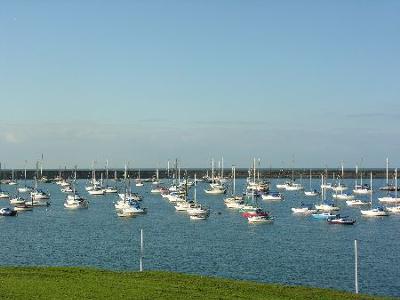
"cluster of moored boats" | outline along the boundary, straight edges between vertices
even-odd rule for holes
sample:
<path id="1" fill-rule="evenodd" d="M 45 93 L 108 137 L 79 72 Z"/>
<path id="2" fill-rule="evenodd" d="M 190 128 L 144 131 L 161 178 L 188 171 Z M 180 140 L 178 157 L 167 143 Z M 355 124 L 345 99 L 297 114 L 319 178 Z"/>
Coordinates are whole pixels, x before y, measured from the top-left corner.
<path id="1" fill-rule="evenodd" d="M 255 158 L 251 169 L 250 167 L 245 189 L 241 194 L 236 194 L 236 176 L 235 167 L 232 167 L 232 181 L 223 176 L 223 167 L 219 174 L 215 175 L 212 161 L 212 175 L 190 181 L 186 175 L 181 181 L 180 169 L 176 168 L 171 185 L 167 187 L 162 186 L 157 172 L 151 181 L 152 185 L 151 194 L 159 194 L 173 205 L 176 211 L 186 212 L 191 219 L 207 219 L 210 215 L 210 209 L 197 201 L 197 182 L 204 181 L 209 182 L 209 188 L 203 190 L 206 195 L 226 195 L 229 188 L 230 194 L 223 199 L 227 208 L 238 210 L 249 223 L 273 223 L 274 217 L 259 205 L 259 200 L 272 201 L 281 201 L 286 198 L 279 190 L 291 191 L 304 193 L 305 198 L 321 197 L 321 201 L 306 204 L 302 202 L 291 210 L 294 214 L 310 216 L 316 219 L 323 219 L 332 224 L 354 224 L 356 220 L 339 214 L 340 207 L 334 202 L 342 200 L 350 207 L 359 207 L 361 215 L 371 217 L 379 217 L 400 213 L 400 197 L 396 196 L 399 189 L 397 183 L 397 168 L 394 173 L 394 184 L 389 184 L 388 165 L 387 170 L 386 185 L 379 189 L 387 194 L 373 200 L 372 177 L 372 172 L 370 178 L 370 183 L 363 183 L 362 172 L 360 178 L 356 178 L 352 193 L 347 192 L 350 188 L 342 183 L 344 177 L 342 168 L 342 174 L 329 183 L 326 175 L 321 175 L 321 182 L 320 189 L 312 189 L 312 177 L 310 169 L 310 185 L 307 191 L 302 184 L 293 179 L 275 184 L 278 191 L 270 191 L 270 182 L 260 179 L 260 173 L 256 168 Z M 122 190 L 116 187 L 116 181 L 111 185 L 106 169 L 106 179 L 96 180 L 96 173 L 93 168 L 91 179 L 87 183 L 85 189 L 89 195 L 96 196 L 108 194 L 117 194 L 119 199 L 114 202 L 116 214 L 121 217 L 132 217 L 146 213 L 148 209 L 141 207 L 142 196 L 132 192 L 130 180 L 127 175 L 127 168 L 125 165 L 124 186 Z M 19 183 L 12 179 L 7 181 L 8 185 L 17 187 L 15 195 L 11 196 L 0 188 L 0 199 L 9 199 L 12 207 L 0 209 L 0 216 L 14 216 L 20 211 L 27 211 L 39 206 L 50 206 L 50 194 L 38 188 L 38 182 L 49 182 L 43 175 L 38 181 L 35 177 L 33 187 L 26 184 L 26 170 L 23 184 Z M 65 209 L 88 209 L 89 201 L 80 195 L 75 188 L 76 182 L 76 171 L 73 179 L 65 179 L 60 176 L 51 181 L 60 186 L 60 191 L 66 194 L 64 205 Z M 142 187 L 145 180 L 140 180 L 140 171 L 135 183 L 136 187 Z M 189 198 L 189 191 L 194 188 L 193 197 Z M 373 206 L 374 202 L 380 202 L 379 206 Z M 369 196 L 369 201 L 362 196 Z M 331 199 L 327 200 L 328 193 Z"/>

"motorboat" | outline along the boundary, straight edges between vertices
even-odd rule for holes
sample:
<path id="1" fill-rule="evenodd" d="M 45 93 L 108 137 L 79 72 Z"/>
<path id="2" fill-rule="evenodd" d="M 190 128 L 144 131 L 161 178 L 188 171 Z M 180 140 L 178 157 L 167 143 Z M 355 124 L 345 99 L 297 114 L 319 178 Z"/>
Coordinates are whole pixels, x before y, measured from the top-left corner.
<path id="1" fill-rule="evenodd" d="M 347 216 L 341 217 L 340 215 L 336 215 L 338 216 L 332 218 L 328 218 L 327 221 L 330 224 L 337 224 L 348 225 L 352 225 L 357 221 L 354 219 L 352 219 Z"/>
<path id="2" fill-rule="evenodd" d="M 277 192 L 268 192 L 270 193 L 262 194 L 261 193 L 261 198 L 264 200 L 283 200 L 284 198 L 284 197 L 281 193 Z"/>
<path id="3" fill-rule="evenodd" d="M 8 208 L 0 208 L 0 216 L 15 216 L 17 215 L 17 211 L 13 209 L 6 207 Z"/>

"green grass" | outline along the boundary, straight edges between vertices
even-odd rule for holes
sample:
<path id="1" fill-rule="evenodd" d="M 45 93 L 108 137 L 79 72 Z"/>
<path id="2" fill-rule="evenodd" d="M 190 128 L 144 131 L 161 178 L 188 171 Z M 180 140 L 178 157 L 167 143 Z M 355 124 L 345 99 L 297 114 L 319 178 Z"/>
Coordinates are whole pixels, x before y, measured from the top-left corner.
<path id="1" fill-rule="evenodd" d="M 0 298 L 15 299 L 98 299 L 196 299 L 384 299 L 379 297 L 359 295 L 333 290 L 303 287 L 293 287 L 223 279 L 180 274 L 167 272 L 116 272 L 92 269 L 78 268 L 32 268 L 2 267 L 0 271 L 0 281 L 1 287 Z"/>

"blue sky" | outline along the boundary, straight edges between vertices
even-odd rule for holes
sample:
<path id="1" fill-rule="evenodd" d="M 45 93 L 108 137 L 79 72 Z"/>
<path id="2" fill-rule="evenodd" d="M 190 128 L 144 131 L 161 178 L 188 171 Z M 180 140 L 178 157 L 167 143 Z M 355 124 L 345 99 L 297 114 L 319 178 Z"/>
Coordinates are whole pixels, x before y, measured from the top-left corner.
<path id="1" fill-rule="evenodd" d="M 290 165 L 294 155 L 297 167 L 337 167 L 342 159 L 349 168 L 362 160 L 366 166 L 384 167 L 386 155 L 390 157 L 393 165 L 399 165 L 400 142 L 397 136 L 400 123 L 400 38 L 400 1 L 89 1 L 2 1 L 0 7 L 0 100 L 1 106 L 0 135 L 1 161 L 7 166 L 21 167 L 26 159 L 32 166 L 43 152 L 49 168 L 62 165 L 88 167 L 93 159 L 102 162 L 109 158 L 111 166 L 122 167 L 125 160 L 137 167 L 166 166 L 166 160 L 178 157 L 186 167 L 207 166 L 210 158 L 224 156 L 227 165 L 249 166 L 253 156 L 261 158 L 262 165 L 277 167 Z"/>

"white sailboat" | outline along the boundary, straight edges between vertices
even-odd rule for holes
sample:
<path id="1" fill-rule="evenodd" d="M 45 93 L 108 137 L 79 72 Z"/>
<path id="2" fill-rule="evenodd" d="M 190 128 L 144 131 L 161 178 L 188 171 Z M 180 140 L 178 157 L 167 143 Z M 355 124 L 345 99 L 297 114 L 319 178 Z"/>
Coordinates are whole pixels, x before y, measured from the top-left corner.
<path id="1" fill-rule="evenodd" d="M 312 171 L 310 168 L 309 181 L 309 191 L 304 191 L 305 196 L 312 197 L 318 196 L 319 194 L 317 190 L 313 189 L 312 188 Z"/>
<path id="2" fill-rule="evenodd" d="M 397 167 L 395 170 L 395 185 L 394 190 L 395 194 L 394 195 L 388 194 L 387 195 L 383 197 L 379 197 L 378 199 L 381 203 L 390 204 L 396 204 L 400 203 L 400 199 L 397 194 L 397 175 L 398 177 L 397 171 Z"/>
<path id="3" fill-rule="evenodd" d="M 27 186 L 26 181 L 27 177 L 27 173 L 26 166 L 27 161 L 25 161 L 24 176 L 24 186 L 18 188 L 18 192 L 23 193 L 30 192 L 31 190 L 31 188 Z"/>
<path id="4" fill-rule="evenodd" d="M 388 216 L 389 214 L 389 213 L 386 208 L 382 207 L 383 206 L 373 207 L 373 198 L 372 193 L 371 191 L 370 197 L 370 204 L 371 208 L 367 210 L 361 210 L 361 214 L 364 216 L 369 217 L 375 217 Z M 372 191 L 372 173 L 371 171 L 370 178 L 370 183 L 371 189 Z"/>

